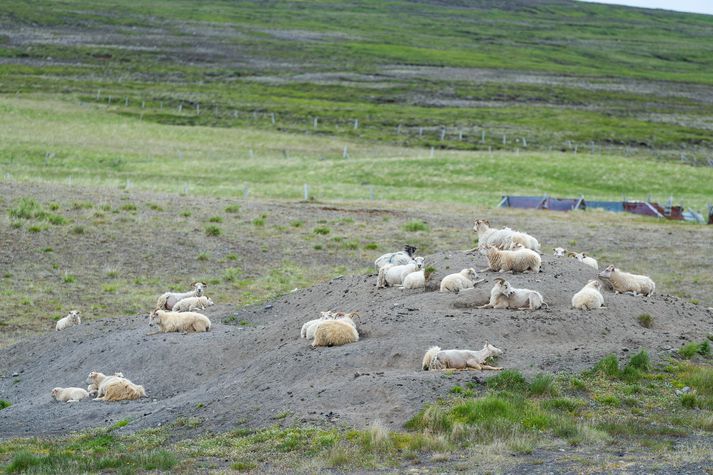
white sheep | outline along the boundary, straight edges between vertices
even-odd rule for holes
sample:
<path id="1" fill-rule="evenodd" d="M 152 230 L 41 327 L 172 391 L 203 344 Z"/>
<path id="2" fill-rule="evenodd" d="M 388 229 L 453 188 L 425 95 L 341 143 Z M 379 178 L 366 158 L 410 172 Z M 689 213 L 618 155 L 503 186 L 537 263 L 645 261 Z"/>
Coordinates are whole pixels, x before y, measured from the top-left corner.
<path id="1" fill-rule="evenodd" d="M 57 321 L 56 326 L 56 331 L 60 331 L 75 325 L 79 325 L 81 322 L 80 316 L 80 312 L 76 310 L 71 310 L 69 314 Z"/>
<path id="2" fill-rule="evenodd" d="M 314 339 L 311 345 L 312 347 L 325 346 L 338 346 L 359 341 L 359 334 L 354 325 L 340 319 L 341 320 L 328 320 L 323 322 L 318 325 L 315 332 Z"/>
<path id="3" fill-rule="evenodd" d="M 600 278 L 604 279 L 610 283 L 615 293 L 629 293 L 635 296 L 641 295 L 648 296 L 653 295 L 655 288 L 655 284 L 653 280 L 647 276 L 632 274 L 623 272 L 611 265 L 598 274 Z"/>
<path id="4" fill-rule="evenodd" d="M 526 233 L 515 231 L 507 227 L 501 229 L 491 228 L 488 220 L 476 220 L 473 229 L 478 233 L 478 248 L 474 249 L 468 252 L 472 252 L 479 250 L 483 253 L 487 246 L 492 245 L 500 249 L 508 249 L 513 242 L 522 244 L 526 248 L 531 249 L 540 254 L 540 245 L 537 239 Z"/>
<path id="5" fill-rule="evenodd" d="M 530 249 L 527 249 L 516 243 L 514 250 L 500 250 L 494 246 L 488 246 L 486 256 L 488 260 L 489 266 L 486 270 L 505 272 L 505 271 L 520 272 L 524 272 L 531 270 L 534 272 L 539 272 L 541 267 L 541 259 L 538 253 Z"/>
<path id="6" fill-rule="evenodd" d="M 193 290 L 183 293 L 167 292 L 161 295 L 158 300 L 155 308 L 166 310 L 172 310 L 174 305 L 181 300 L 190 297 L 198 297 L 202 296 L 208 284 L 201 282 L 195 282 L 191 284 Z"/>
<path id="7" fill-rule="evenodd" d="M 385 254 L 375 260 L 375 265 L 377 269 L 381 269 L 385 264 L 400 265 L 404 265 L 413 262 L 413 256 L 416 250 L 416 247 L 410 245 L 406 245 L 403 251 L 399 251 Z"/>
<path id="8" fill-rule="evenodd" d="M 107 376 L 102 373 L 93 371 L 89 374 L 87 382 L 97 387 L 97 392 L 95 400 L 107 401 L 134 400 L 142 397 L 146 397 L 146 393 L 143 386 L 134 384 L 126 378 L 115 376 Z"/>
<path id="9" fill-rule="evenodd" d="M 424 261 L 424 257 L 416 257 L 412 263 L 404 265 L 395 265 L 387 264 L 380 269 L 377 280 L 377 288 L 381 288 L 391 286 L 400 285 L 408 274 L 419 270 L 423 268 Z"/>
<path id="10" fill-rule="evenodd" d="M 485 281 L 482 279 L 477 281 L 477 274 L 474 268 L 466 268 L 459 272 L 445 276 L 442 280 L 440 286 L 440 292 L 455 292 L 457 293 L 463 290 L 472 289 L 477 283 Z"/>
<path id="11" fill-rule="evenodd" d="M 203 296 L 198 297 L 191 297 L 185 298 L 179 301 L 173 306 L 172 311 L 177 312 L 183 312 L 204 309 L 215 304 L 208 296 Z"/>
<path id="12" fill-rule="evenodd" d="M 175 312 L 156 309 L 150 316 L 149 326 L 153 327 L 154 323 L 158 325 L 161 332 L 206 332 L 210 330 L 211 326 L 211 322 L 205 315 L 195 312 Z"/>
<path id="13" fill-rule="evenodd" d="M 488 358 L 502 354 L 502 350 L 486 342 L 482 350 L 477 351 L 453 349 L 447 350 L 442 350 L 437 346 L 432 347 L 427 350 L 422 361 L 422 370 L 428 370 L 455 369 L 465 369 L 472 368 L 478 370 L 500 370 L 503 368 L 486 365 L 484 363 Z"/>
<path id="14" fill-rule="evenodd" d="M 355 325 L 352 319 L 358 316 L 357 312 L 346 313 L 344 312 L 323 311 L 320 318 L 308 321 L 301 327 L 301 338 L 313 339 L 317 327 L 326 320 L 343 320 L 355 327 Z"/>
<path id="15" fill-rule="evenodd" d="M 590 280 L 585 286 L 572 297 L 572 307 L 582 310 L 588 310 L 600 308 L 604 308 L 604 299 L 601 293 L 601 282 L 597 280 Z"/>
<path id="16" fill-rule="evenodd" d="M 512 287 L 510 283 L 501 278 L 496 278 L 494 287 L 491 290 L 490 303 L 476 308 L 513 309 L 526 309 L 535 310 L 547 305 L 544 302 L 542 295 L 537 291 L 526 289 L 517 289 Z"/>
<path id="17" fill-rule="evenodd" d="M 598 262 L 593 258 L 589 256 L 588 256 L 583 252 L 581 253 L 573 253 L 572 255 L 579 261 L 595 269 L 596 270 L 598 270 Z"/>
<path id="18" fill-rule="evenodd" d="M 87 390 L 90 396 L 94 397 L 98 391 L 98 385 L 93 382 L 92 382 L 88 385 Z M 120 378 L 124 378 L 124 376 L 122 372 L 116 372 L 112 375 Z"/>
<path id="19" fill-rule="evenodd" d="M 563 257 L 568 251 L 565 249 L 561 247 L 555 247 L 557 248 L 553 248 L 554 254 L 552 254 L 556 257 Z"/>
<path id="20" fill-rule="evenodd" d="M 78 402 L 83 399 L 87 398 L 90 393 L 82 388 L 78 388 L 74 387 L 64 388 L 57 387 L 52 389 L 51 394 L 57 401 L 66 402 Z"/>

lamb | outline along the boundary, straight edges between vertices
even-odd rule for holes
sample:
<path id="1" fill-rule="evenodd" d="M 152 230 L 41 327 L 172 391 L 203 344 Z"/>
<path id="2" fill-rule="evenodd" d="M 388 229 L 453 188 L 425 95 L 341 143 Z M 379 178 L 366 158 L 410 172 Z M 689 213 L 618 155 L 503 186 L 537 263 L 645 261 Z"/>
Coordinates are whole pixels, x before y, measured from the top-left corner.
<path id="1" fill-rule="evenodd" d="M 556 257 L 563 257 L 568 251 L 565 249 L 561 247 L 555 247 L 557 248 L 553 248 L 554 254 L 552 254 Z"/>
<path id="2" fill-rule="evenodd" d="M 174 305 L 181 300 L 185 298 L 202 296 L 208 284 L 201 282 L 195 282 L 191 284 L 193 290 L 183 293 L 167 292 L 161 295 L 158 300 L 155 308 L 165 310 L 172 310 Z"/>
<path id="3" fill-rule="evenodd" d="M 146 393 L 143 386 L 134 384 L 126 378 L 115 376 L 107 376 L 102 373 L 93 371 L 89 374 L 87 382 L 94 385 L 98 388 L 95 400 L 107 401 L 130 400 L 138 399 L 142 397 L 146 397 Z"/>
<path id="4" fill-rule="evenodd" d="M 498 271 L 502 272 L 506 271 L 519 272 L 524 272 L 530 270 L 534 272 L 539 272 L 541 267 L 541 257 L 534 251 L 523 247 L 517 244 L 514 250 L 502 251 L 494 246 L 488 246 L 486 256 L 490 265 L 486 270 Z"/>
<path id="5" fill-rule="evenodd" d="M 472 368 L 478 370 L 501 370 L 502 368 L 483 364 L 488 358 L 502 354 L 502 350 L 486 342 L 482 350 L 477 351 L 453 349 L 447 350 L 442 350 L 437 346 L 433 346 L 427 350 L 422 361 L 422 370 L 458 369 L 467 369 Z"/>
<path id="6" fill-rule="evenodd" d="M 476 271 L 472 268 L 466 268 L 459 272 L 445 276 L 442 280 L 440 286 L 440 292 L 453 292 L 457 293 L 463 290 L 474 288 L 476 284 L 484 281 L 484 279 L 478 280 Z"/>
<path id="7" fill-rule="evenodd" d="M 359 334 L 353 323 L 352 325 L 342 320 L 327 320 L 317 326 L 311 347 L 328 346 L 338 346 L 359 341 Z"/>
<path id="8" fill-rule="evenodd" d="M 404 265 L 395 265 L 387 264 L 379 270 L 377 281 L 377 288 L 383 288 L 389 286 L 393 286 L 401 284 L 406 276 L 411 273 L 419 270 L 423 268 L 424 261 L 424 257 L 416 257 L 412 263 Z"/>
<path id="9" fill-rule="evenodd" d="M 611 265 L 603 271 L 599 273 L 599 277 L 609 282 L 616 293 L 630 293 L 635 296 L 641 295 L 648 296 L 653 295 L 655 288 L 655 284 L 653 280 L 647 276 L 632 274 L 623 272 Z"/>
<path id="10" fill-rule="evenodd" d="M 583 252 L 581 253 L 573 253 L 572 255 L 579 261 L 597 270 L 598 270 L 598 262 L 593 258 L 588 256 Z"/>
<path id="11" fill-rule="evenodd" d="M 80 316 L 80 312 L 76 310 L 71 310 L 69 314 L 57 321 L 56 326 L 56 331 L 61 331 L 65 329 L 75 325 L 79 325 L 81 322 Z"/>
<path id="12" fill-rule="evenodd" d="M 211 322 L 205 315 L 195 312 L 175 312 L 155 309 L 150 316 L 149 326 L 152 327 L 156 323 L 159 327 L 160 332 L 206 332 L 210 330 L 211 326 Z"/>
<path id="13" fill-rule="evenodd" d="M 387 264 L 398 265 L 404 265 L 413 262 L 413 256 L 417 248 L 410 245 L 406 245 L 403 251 L 388 253 L 381 256 L 375 260 L 375 265 L 377 269 L 380 269 Z"/>
<path id="14" fill-rule="evenodd" d="M 88 385 L 87 390 L 90 396 L 94 397 L 98 391 L 98 385 L 93 382 L 92 382 Z M 116 372 L 112 375 L 120 378 L 124 378 L 124 374 L 120 372 Z"/>
<path id="15" fill-rule="evenodd" d="M 209 297 L 205 296 L 198 297 L 191 297 L 185 298 L 177 302 L 173 307 L 172 311 L 177 312 L 183 312 L 204 309 L 210 306 L 214 305 L 214 303 Z"/>
<path id="16" fill-rule="evenodd" d="M 352 319 L 358 316 L 357 312 L 350 312 L 352 313 L 325 311 L 327 312 L 321 312 L 321 317 L 307 322 L 302 326 L 301 333 L 301 338 L 313 339 L 317 328 L 320 324 L 327 320 L 342 320 L 355 327 L 355 324 Z"/>
<path id="17" fill-rule="evenodd" d="M 476 308 L 513 309 L 526 309 L 535 310 L 548 305 L 544 303 L 542 295 L 537 291 L 526 289 L 517 289 L 512 287 L 510 283 L 501 278 L 496 278 L 494 287 L 491 290 L 490 303 Z"/>
<path id="18" fill-rule="evenodd" d="M 87 391 L 82 388 L 78 388 L 74 387 L 64 388 L 57 387 L 52 389 L 51 393 L 53 398 L 58 401 L 67 402 L 78 402 L 83 399 L 87 398 L 89 395 L 88 391 Z"/>
<path id="19" fill-rule="evenodd" d="M 604 308 L 604 299 L 601 290 L 602 284 L 597 280 L 590 280 L 583 288 L 572 297 L 572 307 L 582 310 L 588 310 L 600 308 Z"/>
<path id="20" fill-rule="evenodd" d="M 510 238 L 511 242 L 511 246 L 518 244 L 527 249 L 531 249 L 539 254 L 543 254 L 540 251 L 540 245 L 537 239 L 530 235 L 526 233 L 519 232 L 515 231 L 517 232 L 513 232 Z"/>

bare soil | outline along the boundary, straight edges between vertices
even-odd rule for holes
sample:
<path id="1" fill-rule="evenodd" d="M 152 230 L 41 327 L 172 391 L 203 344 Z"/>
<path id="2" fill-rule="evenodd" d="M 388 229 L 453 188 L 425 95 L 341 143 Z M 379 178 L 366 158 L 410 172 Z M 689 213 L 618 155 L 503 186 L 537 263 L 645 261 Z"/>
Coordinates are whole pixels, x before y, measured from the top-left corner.
<path id="1" fill-rule="evenodd" d="M 64 433 L 130 418 L 129 430 L 162 425 L 185 416 L 203 420 L 197 431 L 221 431 L 240 425 L 256 427 L 280 423 L 346 424 L 364 427 L 376 419 L 397 428 L 426 403 L 444 395 L 455 384 L 480 380 L 489 374 L 461 371 L 450 377 L 420 369 L 421 358 L 428 347 L 480 349 L 486 340 L 505 350 L 497 364 L 531 375 L 541 371 L 580 371 L 610 352 L 622 357 L 645 348 L 657 358 L 689 341 L 704 339 L 713 329 L 713 313 L 686 300 L 693 296 L 710 297 L 711 258 L 706 247 L 711 231 L 710 227 L 663 224 L 631 217 L 592 212 L 577 214 L 474 209 L 457 205 L 441 211 L 405 204 L 393 211 L 362 205 L 241 201 L 239 217 L 226 216 L 221 237 L 207 237 L 202 229 L 208 218 L 237 201 L 109 190 L 98 191 L 58 185 L 1 182 L 3 215 L 20 196 L 36 196 L 41 202 L 57 201 L 64 216 L 87 227 L 83 234 L 71 234 L 72 223 L 35 233 L 9 227 L 9 220 L 0 221 L 5 313 L 1 320 L 4 337 L 10 332 L 17 344 L 0 349 L 0 397 L 14 404 L 1 412 L 0 437 Z M 433 281 L 465 267 L 486 268 L 485 257 L 464 254 L 473 245 L 472 219 L 476 215 L 538 235 L 545 250 L 558 245 L 592 252 L 603 267 L 610 261 L 630 271 L 648 273 L 657 281 L 657 294 L 651 297 L 605 294 L 607 309 L 583 313 L 570 308 L 570 299 L 596 272 L 572 259 L 543 256 L 543 273 L 506 275 L 515 286 L 540 290 L 550 308 L 532 312 L 476 309 L 486 301 L 495 274 L 484 273 L 488 282 L 460 295 L 375 288 L 376 275 L 364 273 L 375 257 L 406 242 L 417 243 L 437 271 Z M 146 314 L 168 283 L 183 283 L 196 276 L 219 275 L 234 262 L 224 259 L 231 252 L 239 254 L 238 264 L 249 277 L 264 274 L 287 257 L 303 268 L 321 269 L 325 277 L 309 276 L 318 283 L 245 308 L 240 286 L 224 281 L 208 287 L 217 304 L 205 311 L 215 325 L 209 334 L 149 334 Z M 120 371 L 147 390 L 149 398 L 133 402 L 59 404 L 49 397 L 54 386 L 81 386 L 92 369 L 108 373 Z M 360 342 L 340 347 L 311 349 L 309 342 L 299 337 L 300 326 L 326 309 L 357 310 Z M 106 266 L 119 263 L 126 277 L 142 276 L 146 279 L 123 288 L 128 296 L 102 291 Z M 77 305 L 77 299 L 85 305 L 85 324 L 54 333 L 54 319 Z M 32 307 L 17 303 L 24 294 L 36 295 L 38 287 L 54 294 L 62 309 L 49 312 L 39 296 Z M 360 243 L 379 242 L 378 250 L 334 248 L 333 236 L 360 237 Z M 82 288 L 61 284 L 52 263 L 72 266 Z M 99 219 L 92 215 L 103 202 L 115 209 L 128 202 L 137 205 L 136 213 L 108 212 Z M 402 224 L 417 217 L 428 222 L 431 231 L 416 233 L 403 232 Z M 645 329 L 637 322 L 639 314 L 651 314 L 654 326 Z M 137 311 L 126 312 L 112 301 L 133 302 Z M 314 235 L 314 226 L 330 226 L 329 237 Z M 91 210 L 67 206 L 74 201 L 95 203 Z M 342 277 L 329 279 L 327 269 L 346 268 Z M 252 219 L 267 213 L 265 226 L 253 226 Z M 207 261 L 194 259 L 201 250 L 212 255 Z M 299 227 L 285 227 L 295 218 L 305 222 Z M 179 210 L 193 210 L 191 217 L 179 217 Z M 41 250 L 51 245 L 51 259 Z"/>

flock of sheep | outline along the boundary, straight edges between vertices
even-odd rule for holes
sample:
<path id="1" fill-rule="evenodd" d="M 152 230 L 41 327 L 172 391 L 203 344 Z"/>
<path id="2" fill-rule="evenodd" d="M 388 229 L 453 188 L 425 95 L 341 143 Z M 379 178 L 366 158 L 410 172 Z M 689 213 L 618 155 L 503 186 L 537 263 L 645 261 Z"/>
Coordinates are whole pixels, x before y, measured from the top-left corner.
<path id="1" fill-rule="evenodd" d="M 489 266 L 479 272 L 542 272 L 539 241 L 528 234 L 507 228 L 491 228 L 488 220 L 476 220 L 473 230 L 478 234 L 478 247 L 467 252 L 471 254 L 478 252 L 487 258 Z M 208 317 L 195 311 L 213 305 L 213 301 L 204 294 L 207 285 L 202 282 L 194 282 L 191 291 L 182 293 L 166 292 L 159 297 L 155 309 L 149 316 L 149 326 L 157 325 L 160 332 L 208 332 L 212 326 Z M 623 272 L 610 265 L 572 297 L 572 307 L 583 310 L 604 308 L 604 298 L 601 291 L 605 287 L 617 293 L 629 293 L 636 296 L 653 294 L 656 285 L 649 277 Z M 414 255 L 416 248 L 407 245 L 404 250 L 382 255 L 374 262 L 378 270 L 377 289 L 398 286 L 402 289 L 424 289 L 434 270 L 424 266 L 425 259 Z M 109 376 L 93 371 L 88 377 L 89 388 L 54 388 L 51 395 L 59 401 L 74 402 L 93 396 L 98 400 L 110 401 L 138 399 L 146 395 L 144 388 L 131 382 L 120 373 Z M 355 312 L 324 311 L 319 318 L 304 323 L 299 336 L 312 340 L 312 347 L 341 345 L 358 342 L 360 336 L 354 319 L 359 315 Z M 503 354 L 502 350 L 486 342 L 481 350 L 454 349 L 442 350 L 436 346 L 429 348 L 421 361 L 423 370 L 456 369 L 497 370 L 503 369 L 486 364 L 487 359 Z M 489 302 L 478 308 L 535 310 L 547 305 L 541 293 L 535 290 L 514 287 L 502 277 L 497 277 L 491 290 Z M 482 282 L 474 268 L 468 268 L 446 276 L 440 281 L 440 291 L 457 293 L 474 289 L 477 284 Z M 556 257 L 568 255 L 599 271 L 597 261 L 583 253 L 574 253 L 558 247 L 553 249 Z M 79 312 L 73 311 L 57 322 L 56 331 L 80 324 Z"/>
<path id="2" fill-rule="evenodd" d="M 203 294 L 207 285 L 202 282 L 194 282 L 191 291 L 183 293 L 166 292 L 159 297 L 155 309 L 149 316 L 149 327 L 157 325 L 160 332 L 205 332 L 210 330 L 211 323 L 207 316 L 194 311 L 213 305 L 213 301 Z M 53 388 L 51 392 L 52 397 L 58 401 L 67 402 L 77 402 L 92 396 L 94 400 L 107 401 L 134 400 L 147 396 L 144 387 L 133 383 L 119 372 L 109 376 L 92 370 L 86 381 L 89 385 L 86 390 L 78 387 Z M 55 327 L 56 331 L 61 331 L 81 323 L 79 312 L 73 309 L 69 314 L 58 321 Z"/>

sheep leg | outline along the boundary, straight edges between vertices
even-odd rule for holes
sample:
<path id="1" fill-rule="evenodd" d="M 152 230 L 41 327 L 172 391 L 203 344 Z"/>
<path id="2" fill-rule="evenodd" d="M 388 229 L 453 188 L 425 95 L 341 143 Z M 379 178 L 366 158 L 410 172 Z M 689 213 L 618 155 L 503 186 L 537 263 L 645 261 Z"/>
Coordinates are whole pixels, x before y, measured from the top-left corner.
<path id="1" fill-rule="evenodd" d="M 473 282 L 473 284 L 474 286 L 478 284 L 486 281 L 486 279 L 480 279 Z"/>
<path id="2" fill-rule="evenodd" d="M 161 333 L 160 331 L 155 331 L 155 332 L 147 334 L 145 335 L 147 336 L 151 336 Z"/>
<path id="3" fill-rule="evenodd" d="M 478 306 L 475 308 L 482 309 L 493 308 L 495 307 L 491 304 L 489 303 L 482 306 Z"/>
<path id="4" fill-rule="evenodd" d="M 481 365 L 481 370 L 490 370 L 499 371 L 503 369 L 502 367 L 495 367 L 488 365 Z"/>
<path id="5" fill-rule="evenodd" d="M 466 361 L 466 366 L 465 370 L 471 368 L 477 370 L 481 370 L 482 368 L 481 364 L 479 364 L 476 360 L 472 359 L 470 359 Z"/>

